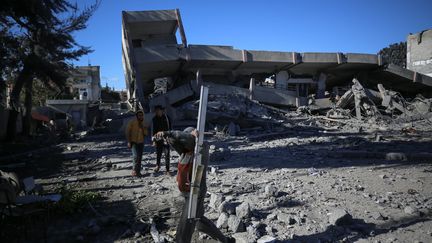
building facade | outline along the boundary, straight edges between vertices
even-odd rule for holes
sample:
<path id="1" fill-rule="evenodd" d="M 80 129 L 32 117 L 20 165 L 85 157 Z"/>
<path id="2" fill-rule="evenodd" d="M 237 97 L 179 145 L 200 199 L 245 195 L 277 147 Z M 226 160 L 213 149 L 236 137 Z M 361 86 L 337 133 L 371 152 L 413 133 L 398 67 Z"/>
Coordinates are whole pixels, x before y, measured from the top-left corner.
<path id="1" fill-rule="evenodd" d="M 414 34 L 408 35 L 407 40 L 407 68 L 413 71 L 421 73 L 432 77 L 432 29 L 427 30 Z"/>
<path id="2" fill-rule="evenodd" d="M 78 66 L 72 73 L 72 74 L 68 81 L 72 84 L 72 88 L 74 93 L 78 95 L 79 100 L 87 100 L 91 102 L 100 100 L 101 95 L 100 72 L 100 66 Z"/>

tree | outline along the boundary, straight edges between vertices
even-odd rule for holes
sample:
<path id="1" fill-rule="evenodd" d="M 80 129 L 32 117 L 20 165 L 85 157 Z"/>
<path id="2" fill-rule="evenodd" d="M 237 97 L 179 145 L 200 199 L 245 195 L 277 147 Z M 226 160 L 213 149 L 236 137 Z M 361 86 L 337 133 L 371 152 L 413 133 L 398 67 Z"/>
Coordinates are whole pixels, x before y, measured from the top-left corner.
<path id="1" fill-rule="evenodd" d="M 119 93 L 114 91 L 114 90 L 109 88 L 107 84 L 106 85 L 105 87 L 101 89 L 101 100 L 104 102 L 110 103 L 112 102 L 117 103 L 115 102 L 120 102 L 121 98 Z"/>
<path id="2" fill-rule="evenodd" d="M 86 23 L 99 6 L 99 0 L 92 5 L 80 11 L 77 5 L 72 4 L 66 0 L 6 0 L 2 5 L 0 12 L 0 17 L 1 27 L 5 26 L 5 38 L 10 36 L 16 42 L 20 43 L 20 46 L 12 51 L 19 61 L 15 66 L 11 65 L 15 71 L 16 76 L 10 97 L 11 105 L 11 109 L 8 122 L 7 140 L 12 142 L 15 138 L 16 122 L 20 104 L 20 93 L 25 86 L 25 100 L 26 112 L 24 121 L 24 131 L 28 131 L 31 111 L 33 86 L 33 81 L 36 77 L 45 84 L 53 83 L 63 90 L 72 65 L 68 62 L 76 59 L 91 52 L 90 48 L 78 44 L 73 37 L 72 33 L 86 28 Z"/>
<path id="3" fill-rule="evenodd" d="M 407 43 L 405 42 L 401 42 L 399 43 L 394 43 L 385 48 L 381 49 L 378 54 L 382 56 L 385 61 L 389 63 L 394 64 L 401 67 L 406 68 Z"/>

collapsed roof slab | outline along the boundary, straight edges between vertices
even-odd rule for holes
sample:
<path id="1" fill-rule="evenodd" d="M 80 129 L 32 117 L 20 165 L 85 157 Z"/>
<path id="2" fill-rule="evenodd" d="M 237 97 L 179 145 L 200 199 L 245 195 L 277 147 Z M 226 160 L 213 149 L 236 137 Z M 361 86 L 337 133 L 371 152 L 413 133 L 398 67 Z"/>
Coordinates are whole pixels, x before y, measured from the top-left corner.
<path id="1" fill-rule="evenodd" d="M 370 73 L 368 77 L 370 82 L 377 84 L 379 83 L 383 84 L 385 88 L 406 93 L 414 94 L 419 93 L 426 94 L 428 96 L 432 94 L 432 77 L 411 71 L 412 70 L 405 69 L 392 64 L 390 64 L 385 66 L 381 69 Z"/>
<path id="2" fill-rule="evenodd" d="M 244 50 L 242 52 L 243 62 L 239 65 L 235 71 L 240 74 L 261 73 L 272 73 L 282 69 L 287 68 L 295 63 L 296 59 L 295 57 L 296 53 L 290 52 L 263 51 Z"/>
<path id="3" fill-rule="evenodd" d="M 242 53 L 240 50 L 236 50 L 231 46 L 224 46 L 202 45 L 189 45 L 186 51 L 186 59 L 187 63 L 183 66 L 183 70 L 196 72 L 199 68 L 205 75 L 207 71 L 214 70 L 221 70 L 230 71 L 234 69 L 243 62 Z"/>
<path id="4" fill-rule="evenodd" d="M 175 10 L 162 10 L 160 11 L 123 11 L 124 19 L 128 27 L 129 35 L 132 39 L 150 35 L 174 35 L 177 29 L 177 18 Z"/>
<path id="5" fill-rule="evenodd" d="M 178 70 L 181 64 L 181 59 L 179 55 L 178 46 L 176 45 L 166 45 L 164 46 L 152 46 L 137 48 L 134 49 L 134 52 L 137 72 L 141 73 L 141 79 L 146 80 L 166 76 L 174 75 Z"/>
<path id="6" fill-rule="evenodd" d="M 314 75 L 318 72 L 322 71 L 330 67 L 336 66 L 341 63 L 338 59 L 339 53 L 321 53 L 311 52 L 309 53 L 302 53 L 297 56 L 298 60 L 297 64 L 289 68 L 289 72 L 299 75 Z"/>
<path id="7" fill-rule="evenodd" d="M 352 80 L 353 77 L 363 72 L 367 72 L 375 70 L 382 64 L 381 59 L 378 55 L 372 54 L 344 53 L 346 54 L 340 54 L 338 57 L 339 64 L 330 68 L 326 69 L 326 73 L 329 75 L 327 81 L 327 86 L 333 86 L 345 83 L 348 80 Z"/>

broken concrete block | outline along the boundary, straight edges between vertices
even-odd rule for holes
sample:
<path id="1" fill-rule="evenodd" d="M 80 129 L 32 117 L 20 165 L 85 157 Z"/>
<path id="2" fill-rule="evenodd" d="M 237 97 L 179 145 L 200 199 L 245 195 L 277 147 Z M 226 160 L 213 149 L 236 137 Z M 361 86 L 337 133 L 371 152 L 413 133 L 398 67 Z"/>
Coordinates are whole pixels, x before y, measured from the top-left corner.
<path id="1" fill-rule="evenodd" d="M 217 228 L 227 228 L 228 226 L 228 218 L 229 218 L 228 214 L 224 213 L 221 213 L 219 217 L 216 224 Z"/>
<path id="2" fill-rule="evenodd" d="M 384 220 L 384 218 L 380 212 L 373 212 L 371 215 L 372 218 L 376 220 Z"/>
<path id="3" fill-rule="evenodd" d="M 272 243 L 276 242 L 276 238 L 275 238 L 271 236 L 267 235 L 265 236 L 264 236 L 257 240 L 257 243 Z"/>
<path id="4" fill-rule="evenodd" d="M 245 232 L 240 232 L 242 233 L 236 233 L 231 236 L 235 239 L 235 242 L 237 243 L 253 243 L 257 241 L 249 235 L 249 234 Z"/>
<path id="5" fill-rule="evenodd" d="M 407 206 L 404 208 L 404 212 L 407 214 L 413 215 L 418 213 L 418 210 L 415 208 L 411 206 Z"/>
<path id="6" fill-rule="evenodd" d="M 238 217 L 234 215 L 230 215 L 228 219 L 228 226 L 231 231 L 235 233 L 241 232 L 245 232 L 245 226 L 242 220 Z"/>
<path id="7" fill-rule="evenodd" d="M 265 190 L 265 195 L 268 197 L 273 196 L 277 196 L 278 190 L 274 185 L 268 184 L 270 185 L 266 185 Z"/>
<path id="8" fill-rule="evenodd" d="M 223 195 L 221 194 L 212 193 L 210 199 L 209 206 L 214 209 L 217 210 L 222 203 L 224 199 Z"/>
<path id="9" fill-rule="evenodd" d="M 245 218 L 249 217 L 251 212 L 249 203 L 245 202 L 243 202 L 243 203 L 238 206 L 237 205 L 236 211 L 236 215 L 240 218 Z"/>
<path id="10" fill-rule="evenodd" d="M 342 209 L 336 209 L 330 214 L 329 219 L 330 224 L 338 226 L 346 225 L 350 225 L 352 222 L 352 217 L 346 210 Z"/>
<path id="11" fill-rule="evenodd" d="M 236 208 L 235 207 L 232 203 L 225 201 L 223 203 L 219 205 L 218 209 L 219 213 L 226 213 L 230 215 L 234 215 L 235 213 Z"/>

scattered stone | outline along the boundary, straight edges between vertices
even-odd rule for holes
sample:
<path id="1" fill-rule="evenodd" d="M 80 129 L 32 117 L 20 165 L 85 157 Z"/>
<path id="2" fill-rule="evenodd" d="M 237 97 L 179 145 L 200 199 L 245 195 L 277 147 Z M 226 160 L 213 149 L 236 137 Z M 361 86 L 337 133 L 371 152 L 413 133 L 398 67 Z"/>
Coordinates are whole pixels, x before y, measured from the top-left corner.
<path id="1" fill-rule="evenodd" d="M 225 201 L 223 203 L 219 205 L 218 209 L 219 213 L 226 213 L 230 215 L 234 215 L 235 213 L 236 208 L 235 207 L 232 203 Z"/>
<path id="2" fill-rule="evenodd" d="M 228 226 L 228 218 L 229 218 L 228 214 L 225 213 L 221 213 L 217 221 L 216 226 L 219 228 L 227 228 Z"/>
<path id="3" fill-rule="evenodd" d="M 212 193 L 210 198 L 209 207 L 213 208 L 213 209 L 217 210 L 219 207 L 223 202 L 224 198 L 222 194 L 214 193 Z"/>
<path id="4" fill-rule="evenodd" d="M 210 173 L 214 175 L 215 174 L 217 174 L 218 170 L 218 168 L 216 167 L 210 167 Z"/>
<path id="5" fill-rule="evenodd" d="M 330 224 L 338 226 L 346 225 L 350 225 L 352 222 L 352 217 L 346 210 L 342 209 L 336 209 L 330 214 L 329 219 Z"/>
<path id="6" fill-rule="evenodd" d="M 404 209 L 404 212 L 407 214 L 413 215 L 418 213 L 418 210 L 415 208 L 410 206 L 406 206 Z"/>
<path id="7" fill-rule="evenodd" d="M 275 220 L 277 218 L 277 214 L 276 213 L 272 213 L 268 215 L 267 216 L 266 218 L 271 221 L 271 220 Z"/>
<path id="8" fill-rule="evenodd" d="M 277 214 L 277 216 L 278 220 L 283 222 L 288 225 L 292 225 L 298 222 L 290 215 L 285 213 L 281 213 Z"/>
<path id="9" fill-rule="evenodd" d="M 240 218 L 245 218 L 249 217 L 251 212 L 249 203 L 245 202 L 243 202 L 243 203 L 238 206 L 237 205 L 236 211 L 236 215 Z"/>
<path id="10" fill-rule="evenodd" d="M 383 220 L 385 219 L 383 215 L 379 212 L 373 212 L 371 215 L 373 219 L 378 220 Z"/>
<path id="11" fill-rule="evenodd" d="M 257 240 L 257 243 L 272 243 L 276 242 L 276 238 L 275 238 L 271 236 L 267 235 L 265 236 L 264 236 Z"/>
<path id="12" fill-rule="evenodd" d="M 265 194 L 267 197 L 276 196 L 277 196 L 278 190 L 274 185 L 268 184 L 270 185 L 266 185 L 265 188 Z"/>
<path id="13" fill-rule="evenodd" d="M 238 217 L 234 215 L 230 215 L 228 219 L 228 226 L 231 231 L 235 233 L 241 232 L 245 232 L 245 226 L 242 220 Z"/>
<path id="14" fill-rule="evenodd" d="M 382 179 L 384 179 L 388 178 L 388 176 L 384 174 L 382 174 L 378 176 Z"/>
<path id="15" fill-rule="evenodd" d="M 235 242 L 237 243 L 255 243 L 256 241 L 257 240 L 252 237 L 246 232 L 239 232 L 241 233 L 236 233 L 231 236 L 235 239 Z"/>

